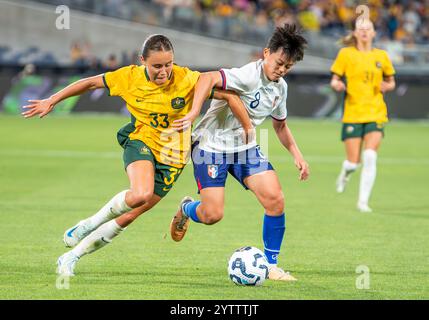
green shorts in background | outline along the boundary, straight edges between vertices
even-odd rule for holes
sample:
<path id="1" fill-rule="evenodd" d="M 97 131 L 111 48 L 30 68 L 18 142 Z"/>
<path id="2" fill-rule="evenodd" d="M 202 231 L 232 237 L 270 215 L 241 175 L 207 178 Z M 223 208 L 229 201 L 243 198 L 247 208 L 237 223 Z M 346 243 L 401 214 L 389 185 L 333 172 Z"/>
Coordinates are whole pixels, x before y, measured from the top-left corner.
<path id="1" fill-rule="evenodd" d="M 355 137 L 363 138 L 367 133 L 375 131 L 379 131 L 382 132 L 384 138 L 384 123 L 368 122 L 370 123 L 343 123 L 342 130 L 341 140 L 343 141 L 349 138 L 357 138 Z"/>
<path id="2" fill-rule="evenodd" d="M 118 141 L 124 149 L 123 158 L 125 170 L 130 163 L 140 160 L 147 160 L 153 163 L 155 171 L 155 176 L 154 193 L 162 198 L 169 192 L 180 175 L 182 171 L 182 169 L 159 163 L 154 156 L 150 148 L 143 142 L 139 140 L 131 140 L 127 137 L 122 136 L 118 132 Z"/>

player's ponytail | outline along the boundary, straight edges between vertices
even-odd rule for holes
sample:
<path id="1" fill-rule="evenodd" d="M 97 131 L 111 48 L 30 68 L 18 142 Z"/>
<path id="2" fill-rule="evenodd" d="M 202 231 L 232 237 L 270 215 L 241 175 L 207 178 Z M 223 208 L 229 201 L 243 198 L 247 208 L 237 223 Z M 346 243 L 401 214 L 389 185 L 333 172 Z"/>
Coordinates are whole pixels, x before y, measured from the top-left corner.
<path id="1" fill-rule="evenodd" d="M 141 53 L 144 59 L 147 59 L 150 53 L 150 51 L 172 51 L 174 52 L 172 43 L 171 42 L 166 36 L 159 34 L 153 34 L 155 35 L 151 35 L 143 42 Z"/>
<path id="2" fill-rule="evenodd" d="M 358 17 L 358 18 L 352 21 L 352 30 L 345 36 L 341 38 L 338 42 L 339 45 L 346 46 L 357 46 L 357 40 L 353 33 L 356 29 L 357 24 L 367 22 L 371 23 L 373 26 L 373 24 L 370 20 L 360 17 Z"/>
<path id="3" fill-rule="evenodd" d="M 343 37 L 338 41 L 340 45 L 345 46 L 356 46 L 357 44 L 357 40 L 353 33 L 353 31 L 350 31 L 347 35 Z"/>

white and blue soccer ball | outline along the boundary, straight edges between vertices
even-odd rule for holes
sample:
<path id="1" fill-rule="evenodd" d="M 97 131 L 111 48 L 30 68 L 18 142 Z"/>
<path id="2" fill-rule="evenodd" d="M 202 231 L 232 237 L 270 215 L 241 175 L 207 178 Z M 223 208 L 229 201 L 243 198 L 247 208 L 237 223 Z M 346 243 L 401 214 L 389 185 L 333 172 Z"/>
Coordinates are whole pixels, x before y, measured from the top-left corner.
<path id="1" fill-rule="evenodd" d="M 255 247 L 247 246 L 236 250 L 229 259 L 228 266 L 228 273 L 231 280 L 237 285 L 256 286 L 260 286 L 268 278 L 269 266 L 266 256 L 262 251 Z"/>

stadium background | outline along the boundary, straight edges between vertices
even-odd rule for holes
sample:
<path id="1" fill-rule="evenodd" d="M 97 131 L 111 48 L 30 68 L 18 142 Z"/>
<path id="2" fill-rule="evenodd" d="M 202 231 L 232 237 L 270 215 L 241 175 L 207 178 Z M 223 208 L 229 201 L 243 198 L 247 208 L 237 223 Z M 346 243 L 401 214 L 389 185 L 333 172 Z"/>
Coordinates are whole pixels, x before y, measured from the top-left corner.
<path id="1" fill-rule="evenodd" d="M 175 47 L 177 63 L 202 71 L 242 65 L 259 57 L 272 29 L 277 25 L 287 22 L 298 23 L 305 31 L 309 44 L 304 61 L 296 66 L 289 76 L 290 84 L 288 109 L 291 116 L 340 118 L 343 96 L 334 94 L 329 86 L 329 67 L 339 48 L 336 43 L 340 37 L 346 34 L 355 13 L 357 2 L 341 0 L 292 1 L 250 1 L 246 0 L 224 1 L 165 0 L 147 1 L 125 0 L 93 1 L 74 0 L 64 1 L 0 1 L 0 95 L 1 107 L 5 113 L 20 113 L 20 108 L 30 96 L 36 99 L 47 97 L 56 90 L 80 77 L 99 73 L 133 63 L 137 64 L 140 47 L 146 36 L 153 33 L 168 34 Z M 428 93 L 426 89 L 429 82 L 429 13 L 427 1 L 369 1 L 370 15 L 376 22 L 377 34 L 376 45 L 388 51 L 397 71 L 397 88 L 395 92 L 386 96 L 390 117 L 397 118 L 416 119 L 429 117 L 426 104 Z M 106 92 L 95 92 L 63 103 L 56 111 L 62 113 L 89 111 L 106 112 L 119 112 L 125 108 L 118 108 L 118 99 L 106 99 Z M 66 5 L 71 9 L 69 29 L 59 29 L 55 27 L 61 11 L 56 12 L 53 6 Z"/>
<path id="2" fill-rule="evenodd" d="M 273 0 L 116 0 L 96 1 L 80 0 L 0 1 L 0 215 L 15 214 L 1 225 L 0 297 L 10 299 L 128 298 L 183 299 L 315 299 L 403 299 L 428 298 L 427 210 L 429 206 L 427 195 L 429 70 L 429 1 L 423 1 Z M 290 124 L 312 167 L 313 176 L 306 186 L 290 180 L 297 175 L 291 162 L 274 138 L 270 141 L 270 155 L 286 189 L 287 205 L 292 213 L 288 221 L 287 242 L 288 265 L 297 271 L 302 282 L 286 291 L 276 284 L 270 284 L 258 291 L 238 291 L 228 284 L 223 260 L 238 246 L 252 244 L 260 247 L 260 212 L 253 212 L 258 205 L 255 200 L 246 198 L 239 186 L 231 184 L 225 220 L 213 233 L 194 225 L 188 241 L 177 247 L 170 243 L 162 244 L 152 242 L 161 233 L 183 192 L 195 192 L 191 169 L 186 168 L 177 188 L 154 211 L 160 213 L 141 218 L 115 246 L 96 253 L 78 267 L 82 277 L 71 284 L 79 290 L 67 292 L 55 289 L 54 261 L 63 250 L 59 240 L 64 229 L 98 206 L 127 182 L 121 168 L 120 149 L 115 143 L 115 131 L 128 120 L 122 99 L 108 96 L 106 91 L 101 89 L 62 102 L 49 117 L 40 122 L 20 118 L 21 107 L 29 99 L 42 99 L 81 77 L 93 75 L 137 62 L 141 43 L 151 33 L 164 33 L 174 42 L 176 63 L 202 71 L 242 65 L 260 57 L 261 51 L 274 27 L 286 22 L 299 23 L 310 43 L 304 61 L 297 64 L 287 78 L 289 84 L 288 105 Z M 355 190 L 341 199 L 335 197 L 333 184 L 344 154 L 339 138 L 342 97 L 329 88 L 329 68 L 339 48 L 336 41 L 347 33 L 359 2 L 368 5 L 377 29 L 376 45 L 388 51 L 397 71 L 395 91 L 386 95 L 391 123 L 380 156 L 380 168 L 375 194 L 379 214 L 368 220 L 360 220 L 353 210 L 359 176 L 354 177 L 350 188 Z M 354 288 L 355 268 L 362 261 L 370 266 L 375 278 L 370 290 L 363 292 Z M 63 11 L 56 11 L 61 4 L 70 7 L 70 29 L 60 29 L 56 24 Z M 191 244 L 194 239 L 210 250 L 197 251 Z M 198 263 L 182 259 L 190 253 L 201 257 Z M 254 218 L 248 220 L 243 212 L 252 212 Z M 230 239 L 212 249 L 219 239 Z M 106 288 L 105 277 L 114 281 Z M 148 267 L 161 272 L 154 276 Z"/>

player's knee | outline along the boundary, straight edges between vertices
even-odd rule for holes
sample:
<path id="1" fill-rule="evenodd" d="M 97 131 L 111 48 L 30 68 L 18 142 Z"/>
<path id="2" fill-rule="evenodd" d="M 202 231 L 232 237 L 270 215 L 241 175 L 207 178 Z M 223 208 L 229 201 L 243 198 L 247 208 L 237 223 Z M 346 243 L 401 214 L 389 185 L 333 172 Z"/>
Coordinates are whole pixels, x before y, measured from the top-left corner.
<path id="1" fill-rule="evenodd" d="M 264 206 L 265 210 L 271 213 L 280 213 L 284 212 L 284 196 L 283 192 L 279 191 L 279 192 L 269 194 L 264 197 Z"/>
<path id="2" fill-rule="evenodd" d="M 149 202 L 153 195 L 153 192 L 151 191 L 142 190 L 140 191 L 133 191 L 132 194 L 132 199 L 130 204 L 129 205 L 134 208 L 141 206 L 148 202 Z"/>
<path id="3" fill-rule="evenodd" d="M 215 207 L 210 207 L 212 208 L 207 208 L 207 209 L 203 211 L 203 221 L 201 221 L 205 224 L 210 225 L 214 224 L 218 222 L 223 218 L 224 212 L 223 208 Z"/>

